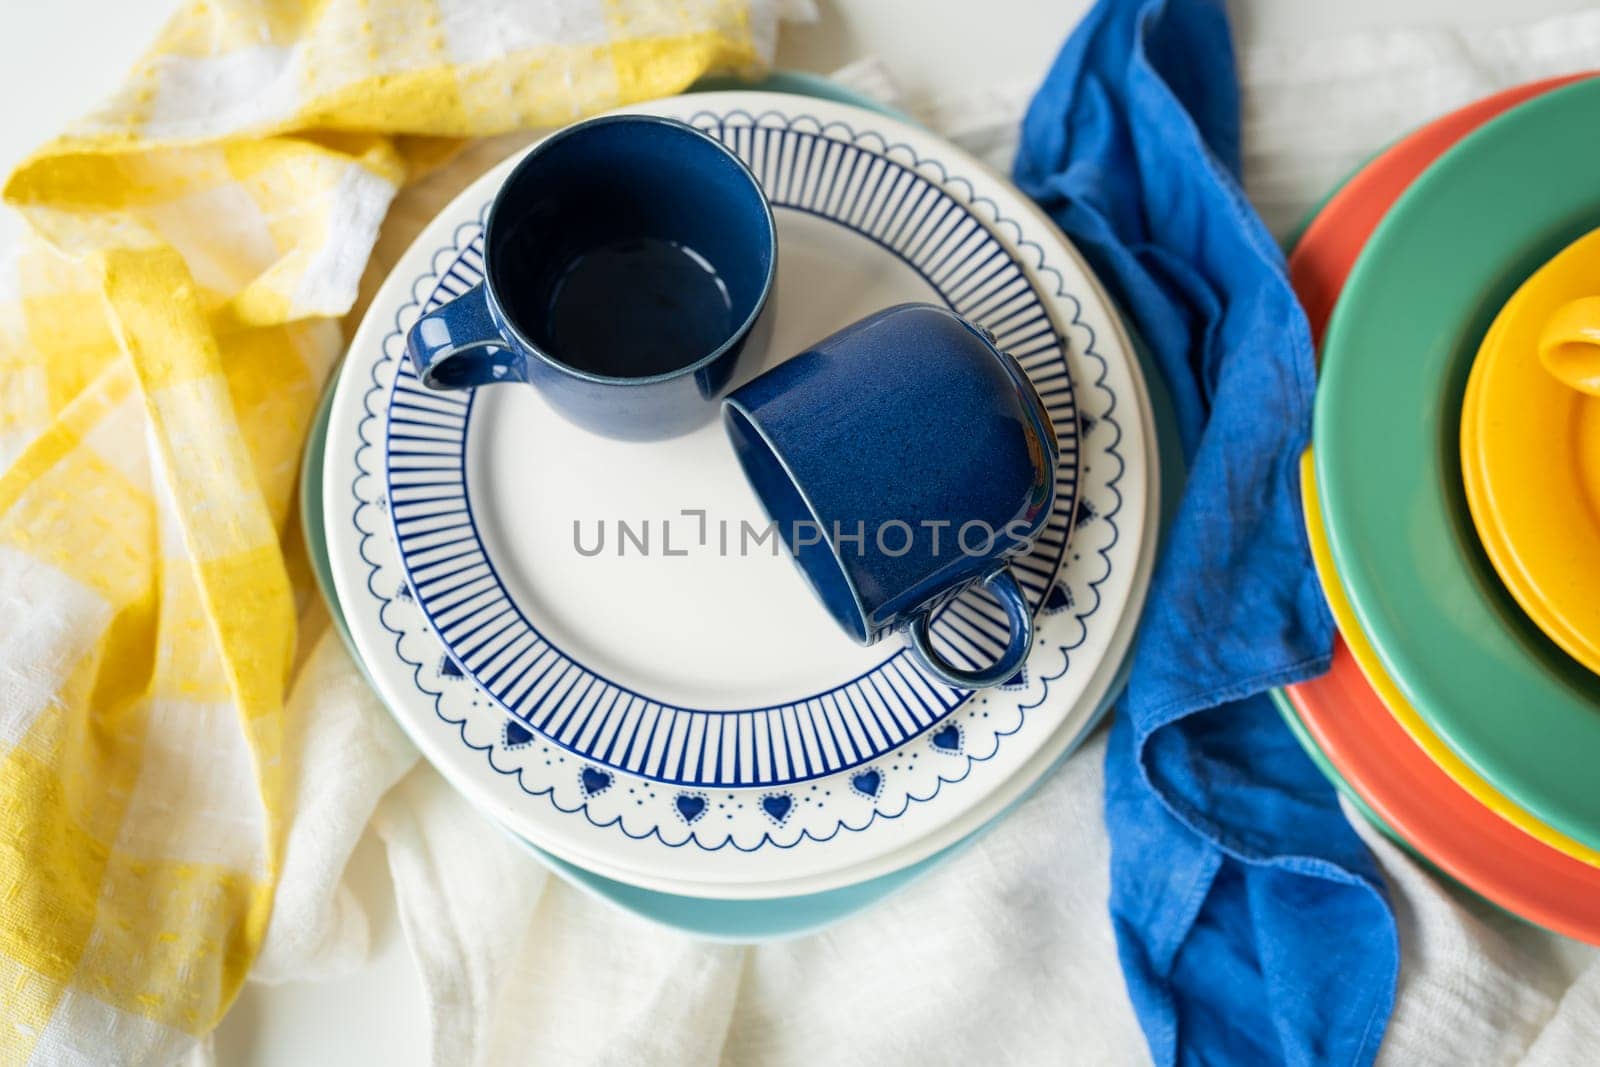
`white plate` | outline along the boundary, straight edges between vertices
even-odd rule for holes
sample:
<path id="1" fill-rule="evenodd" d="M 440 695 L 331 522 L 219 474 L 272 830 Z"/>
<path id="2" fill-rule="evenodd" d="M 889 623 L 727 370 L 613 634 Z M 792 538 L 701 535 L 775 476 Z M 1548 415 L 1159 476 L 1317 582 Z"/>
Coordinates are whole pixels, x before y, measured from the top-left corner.
<path id="1" fill-rule="evenodd" d="M 476 281 L 483 211 L 513 161 L 487 174 L 429 225 L 374 300 L 343 368 L 330 424 L 325 485 L 330 555 L 348 623 L 385 699 L 431 759 L 456 785 L 529 840 L 602 874 L 654 888 L 705 896 L 765 896 L 816 891 L 916 861 L 1021 792 L 1071 739 L 1063 728 L 1103 694 L 1102 660 L 1126 650 L 1125 617 L 1142 600 L 1153 453 L 1138 368 L 1098 286 L 1051 226 L 1015 191 L 950 146 L 893 120 L 845 106 L 778 95 L 727 92 L 660 101 L 638 110 L 681 117 L 718 135 L 749 162 L 775 204 L 781 255 L 771 354 L 778 359 L 871 310 L 908 299 L 944 300 L 992 328 L 1035 378 L 1057 418 L 1066 462 L 1054 538 L 1042 541 L 1027 566 L 1042 611 L 1034 653 L 1011 686 L 970 696 L 933 683 L 912 668 L 897 641 L 862 650 L 837 631 L 788 561 L 762 548 L 739 554 L 740 523 L 765 524 L 716 424 L 678 440 L 648 446 L 607 441 L 568 426 L 530 388 L 500 387 L 461 397 L 417 392 L 403 357 L 403 332 L 420 312 Z M 468 594 L 496 621 L 469 644 L 445 622 L 462 655 L 445 656 L 431 619 Z M 948 655 L 993 639 L 985 604 L 972 599 L 940 626 Z M 652 552 L 617 551 L 620 520 L 638 533 L 650 519 Z M 575 544 L 574 520 L 586 551 L 605 524 L 607 551 L 588 557 Z M 466 577 L 445 595 L 433 576 L 446 569 Z"/>

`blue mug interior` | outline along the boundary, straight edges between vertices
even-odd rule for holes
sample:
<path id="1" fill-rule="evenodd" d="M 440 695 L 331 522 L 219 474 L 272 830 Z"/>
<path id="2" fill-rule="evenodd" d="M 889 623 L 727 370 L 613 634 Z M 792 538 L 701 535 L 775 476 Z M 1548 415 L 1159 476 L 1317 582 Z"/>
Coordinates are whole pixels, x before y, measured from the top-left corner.
<path id="1" fill-rule="evenodd" d="M 619 116 L 591 121 L 554 136 L 515 168 L 488 221 L 486 265 L 490 290 L 506 323 L 531 347 L 580 374 L 607 379 L 645 380 L 670 375 L 712 358 L 756 316 L 771 280 L 776 249 L 771 213 L 754 178 L 737 158 L 709 136 L 673 120 L 644 116 Z"/>
<path id="2" fill-rule="evenodd" d="M 735 404 L 724 403 L 724 424 L 736 455 L 747 478 L 782 539 L 788 544 L 798 567 L 833 618 L 859 643 L 868 643 L 869 635 L 864 613 L 838 559 L 827 540 L 817 515 L 763 435 Z"/>

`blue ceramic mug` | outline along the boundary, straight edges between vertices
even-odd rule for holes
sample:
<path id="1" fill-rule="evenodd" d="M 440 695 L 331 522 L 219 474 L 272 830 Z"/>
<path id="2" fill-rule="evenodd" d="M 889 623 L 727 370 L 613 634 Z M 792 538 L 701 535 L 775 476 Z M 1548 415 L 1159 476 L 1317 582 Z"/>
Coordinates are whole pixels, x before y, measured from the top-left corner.
<path id="1" fill-rule="evenodd" d="M 532 383 L 568 419 L 600 434 L 623 439 L 658 439 L 686 432 L 711 419 L 745 352 L 763 347 L 757 336 L 776 272 L 776 234 L 771 210 L 756 179 L 735 155 L 713 138 L 683 123 L 657 116 L 605 116 L 568 127 L 535 146 L 515 167 L 490 207 L 484 241 L 485 280 L 462 296 L 421 316 L 406 337 L 409 355 L 423 383 L 434 389 L 462 389 L 508 381 Z"/>
<path id="2" fill-rule="evenodd" d="M 944 307 L 908 303 L 881 311 L 829 337 L 740 387 L 723 402 L 724 424 L 744 473 L 817 596 L 846 633 L 864 645 L 903 627 L 917 656 L 930 673 L 955 687 L 973 689 L 1000 684 L 1016 674 L 1031 649 L 1032 611 L 1007 561 L 1027 548 L 1047 522 L 1053 505 L 1059 449 L 1048 412 L 1020 366 L 993 344 L 992 337 Z M 976 584 L 983 584 L 1005 610 L 1008 642 L 994 663 L 978 669 L 950 664 L 931 646 L 929 618 L 943 604 Z"/>

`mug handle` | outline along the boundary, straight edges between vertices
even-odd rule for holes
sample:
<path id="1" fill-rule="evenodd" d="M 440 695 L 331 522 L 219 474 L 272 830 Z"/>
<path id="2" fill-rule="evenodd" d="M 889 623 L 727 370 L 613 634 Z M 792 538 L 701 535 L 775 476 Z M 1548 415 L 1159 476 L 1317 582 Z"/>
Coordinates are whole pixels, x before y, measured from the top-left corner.
<path id="1" fill-rule="evenodd" d="M 480 283 L 457 298 L 421 316 L 407 333 L 407 352 L 422 383 L 433 390 L 456 390 L 507 381 L 526 381 L 526 360 L 509 345 L 490 313 L 485 285 Z"/>
<path id="2" fill-rule="evenodd" d="M 929 633 L 931 611 L 918 613 L 909 628 L 912 650 L 924 668 L 941 681 L 956 688 L 975 689 L 991 687 L 1005 682 L 1019 670 L 1031 649 L 1034 632 L 1033 618 L 1026 597 L 1009 567 L 1002 567 L 985 578 L 983 584 L 1000 602 L 1006 613 L 1010 634 L 1007 646 L 993 665 L 979 670 L 965 670 L 951 665 L 933 649 Z"/>
<path id="3" fill-rule="evenodd" d="M 1571 388 L 1587 394 L 1600 396 L 1600 297 L 1585 297 L 1569 302 L 1556 311 L 1546 323 L 1539 342 L 1539 353 L 1542 364 L 1549 373 Z"/>

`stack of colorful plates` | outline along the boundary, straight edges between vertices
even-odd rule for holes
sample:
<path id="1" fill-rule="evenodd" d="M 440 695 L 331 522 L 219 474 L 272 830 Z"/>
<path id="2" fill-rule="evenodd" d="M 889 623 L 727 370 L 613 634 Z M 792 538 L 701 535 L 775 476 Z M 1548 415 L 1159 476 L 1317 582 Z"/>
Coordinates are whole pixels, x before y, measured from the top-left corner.
<path id="1" fill-rule="evenodd" d="M 1560 79 L 1507 91 L 1446 117 L 1386 150 L 1329 199 L 1305 230 L 1291 257 L 1292 275 L 1321 341 L 1322 365 L 1311 455 L 1303 466 L 1307 529 L 1319 574 L 1342 635 L 1330 675 L 1285 691 L 1283 709 L 1329 774 L 1393 835 L 1483 897 L 1550 929 L 1600 944 L 1600 572 L 1593 553 L 1600 527 L 1600 401 L 1582 390 L 1589 329 L 1600 338 L 1600 189 L 1600 150 L 1587 135 L 1600 102 L 1600 81 Z"/>
<path id="2" fill-rule="evenodd" d="M 749 938 L 802 931 L 878 899 L 997 817 L 1079 742 L 1114 693 L 1150 573 L 1159 500 L 1154 419 L 1139 366 L 1106 297 L 1075 252 L 1022 195 L 954 147 L 879 111 L 766 91 L 693 93 L 636 109 L 683 119 L 721 139 L 752 167 L 776 210 L 781 265 L 769 364 L 870 311 L 906 300 L 939 301 L 991 328 L 1048 398 L 1066 462 L 1054 519 L 1023 565 L 1037 617 L 1037 642 L 1023 672 L 1007 686 L 971 694 L 924 676 L 897 640 L 862 649 L 837 632 L 785 559 L 766 551 L 723 550 L 722 530 L 763 522 L 718 426 L 649 446 L 603 440 L 565 423 L 530 389 L 444 394 L 421 390 L 403 355 L 403 335 L 417 316 L 479 281 L 484 210 L 513 161 L 488 172 L 427 227 L 378 293 L 353 341 L 308 461 L 307 537 L 327 576 L 329 598 L 375 688 L 430 762 L 464 795 L 580 885 L 640 914 L 709 936 Z M 617 523 L 653 531 L 656 554 L 617 540 Z M 935 625 L 959 626 L 960 600 Z M 608 523 L 611 538 L 599 554 L 589 551 Z"/>

